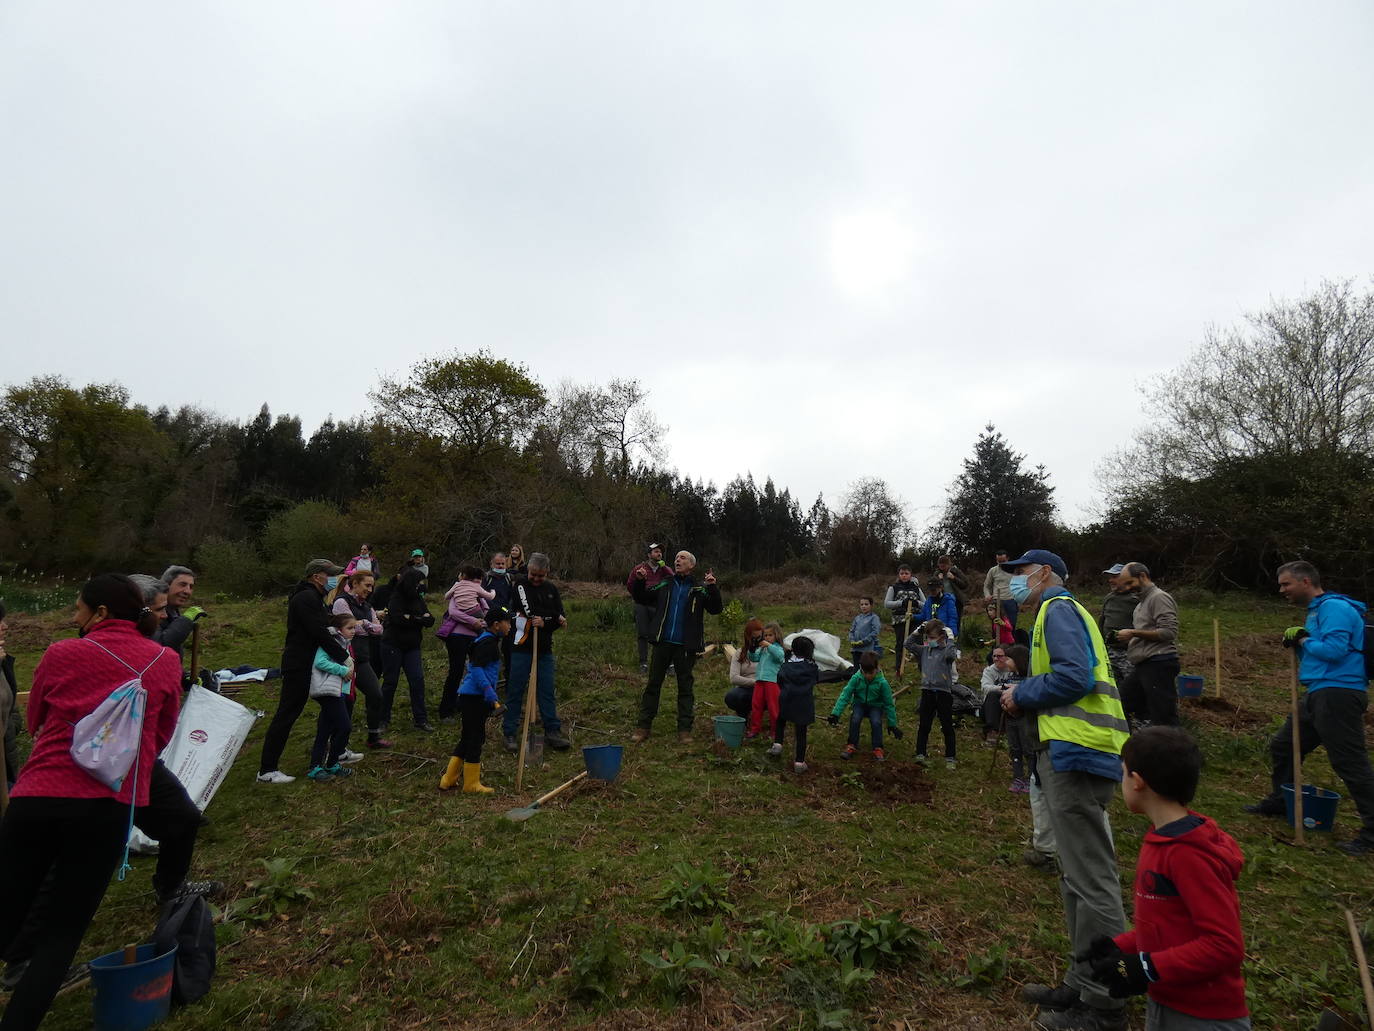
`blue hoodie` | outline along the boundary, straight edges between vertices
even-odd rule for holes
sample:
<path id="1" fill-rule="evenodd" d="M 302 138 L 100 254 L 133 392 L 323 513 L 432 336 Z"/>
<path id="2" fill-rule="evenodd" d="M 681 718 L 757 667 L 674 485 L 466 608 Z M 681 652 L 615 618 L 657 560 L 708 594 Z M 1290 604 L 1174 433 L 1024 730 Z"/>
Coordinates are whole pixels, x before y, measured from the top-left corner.
<path id="1" fill-rule="evenodd" d="M 1312 599 L 1308 606 L 1305 626 L 1310 636 L 1301 642 L 1299 678 L 1309 691 L 1335 687 L 1365 691 L 1367 687 L 1363 650 L 1366 604 L 1335 592 L 1326 592 Z"/>

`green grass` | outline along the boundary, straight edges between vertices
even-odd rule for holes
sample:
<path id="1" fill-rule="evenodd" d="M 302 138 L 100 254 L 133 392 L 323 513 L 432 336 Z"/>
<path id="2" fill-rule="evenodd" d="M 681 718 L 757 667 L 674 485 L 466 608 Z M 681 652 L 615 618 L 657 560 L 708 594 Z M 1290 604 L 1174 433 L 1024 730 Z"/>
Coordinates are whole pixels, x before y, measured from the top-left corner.
<path id="1" fill-rule="evenodd" d="M 486 798 L 438 793 L 435 785 L 457 728 L 428 736 L 409 731 L 401 690 L 394 753 L 369 755 L 347 782 L 269 787 L 253 783 L 264 718 L 209 810 L 193 873 L 228 881 L 235 916 L 221 926 L 221 966 L 210 998 L 173 1016 L 167 1028 L 599 1027 L 887 1027 L 903 1019 L 910 1028 L 1002 1027 L 1025 1022 L 1030 1012 L 1015 999 L 1017 984 L 1059 975 L 1066 947 L 1057 882 L 1019 864 L 1030 816 L 1024 799 L 1007 793 L 1007 761 L 980 748 L 975 726 L 962 728 L 958 770 L 931 770 L 932 803 L 870 792 L 837 757 L 843 733 L 820 722 L 811 730 L 813 773 L 797 779 L 751 746 L 723 758 L 709 748 L 709 716 L 724 712 L 725 659 L 717 653 L 697 666 L 698 740 L 679 746 L 663 714 L 650 742 L 627 750 L 621 777 L 611 785 L 584 784 L 520 825 L 501 816 L 582 769 L 580 753 L 555 754 L 514 794 L 514 761 L 489 740 L 483 778 L 498 791 Z M 1372 916 L 1368 865 L 1335 852 L 1328 836 L 1310 835 L 1307 850 L 1293 849 L 1284 826 L 1240 813 L 1268 784 L 1264 742 L 1287 709 L 1287 657 L 1273 642 L 1295 613 L 1275 602 L 1239 597 L 1185 597 L 1184 670 L 1212 678 L 1212 618 L 1222 624 L 1226 700 L 1184 709 L 1209 759 L 1197 805 L 1237 838 L 1249 859 L 1240 887 L 1249 959 L 1246 971 L 1256 1027 L 1310 1027 L 1326 998 L 1354 1011 L 1359 993 L 1340 911 L 1351 906 L 1361 923 Z M 572 599 L 569 629 L 557 638 L 560 708 L 577 745 L 627 741 L 641 687 L 627 602 Z M 203 666 L 276 663 L 283 601 L 217 601 L 205 623 Z M 153 859 L 143 858 L 127 881 L 114 883 L 82 949 L 91 956 L 148 934 L 155 915 L 149 884 Z M 875 921 L 895 911 L 917 945 L 869 974 L 845 968 L 825 946 L 849 920 Z M 755 615 L 844 632 L 851 614 L 848 594 L 831 604 L 747 605 Z M 13 617 L 10 644 L 26 680 L 59 617 Z M 1112 811 L 1126 898 L 1144 825 L 1117 802 Z M 892 743 L 890 769 L 921 786 L 912 769 L 915 696 L 910 690 L 897 699 L 906 740 Z M 60 1001 L 45 1028 L 88 1027 L 89 1000 L 78 992 Z M 314 720 L 309 709 L 287 747 L 284 769 L 302 774 Z M 432 637 L 425 644 L 430 699 L 443 681 L 443 651 Z M 244 690 L 238 700 L 271 714 L 277 693 L 271 685 Z M 1307 780 L 1340 790 L 1320 752 L 1309 762 Z M 978 659 L 964 659 L 961 679 L 976 683 Z M 1343 801 L 1340 832 L 1352 833 L 1354 811 Z M 262 861 L 287 860 L 269 879 Z M 840 685 L 821 686 L 827 707 Z"/>

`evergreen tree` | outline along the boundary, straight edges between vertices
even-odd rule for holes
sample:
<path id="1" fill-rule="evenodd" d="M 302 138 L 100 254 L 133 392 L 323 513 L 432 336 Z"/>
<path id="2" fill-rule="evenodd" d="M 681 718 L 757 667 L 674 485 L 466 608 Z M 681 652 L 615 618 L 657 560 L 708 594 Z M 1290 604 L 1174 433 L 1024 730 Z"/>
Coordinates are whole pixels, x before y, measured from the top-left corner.
<path id="1" fill-rule="evenodd" d="M 1029 471 L 1023 467 L 1025 456 L 1014 451 L 990 422 L 975 444 L 973 456 L 963 461 L 963 474 L 952 486 L 952 492 L 934 532 L 937 549 L 990 557 L 996 547 L 1019 548 L 1045 541 L 1053 530 L 1055 503 L 1048 473 L 1042 464 Z"/>

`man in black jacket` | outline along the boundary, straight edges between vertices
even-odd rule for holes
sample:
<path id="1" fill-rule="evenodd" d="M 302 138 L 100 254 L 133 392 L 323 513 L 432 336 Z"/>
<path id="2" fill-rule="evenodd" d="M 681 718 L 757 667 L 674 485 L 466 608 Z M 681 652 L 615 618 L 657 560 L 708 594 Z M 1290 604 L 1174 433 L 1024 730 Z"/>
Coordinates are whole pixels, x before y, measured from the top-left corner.
<path id="1" fill-rule="evenodd" d="M 519 749 L 518 730 L 523 712 L 527 688 L 532 669 L 536 682 L 536 702 L 544 731 L 544 741 L 552 749 L 567 750 L 572 742 L 561 731 L 561 721 L 557 713 L 555 687 L 555 662 L 552 642 L 554 633 L 568 624 L 558 588 L 547 580 L 551 563 L 546 555 L 537 552 L 530 555 L 526 573 L 515 578 L 513 585 L 514 610 L 516 614 L 511 666 L 506 688 L 506 707 L 503 719 L 504 744 L 508 751 L 515 752 Z"/>
<path id="2" fill-rule="evenodd" d="M 330 617 L 323 603 L 329 577 L 342 574 L 343 568 L 326 559 L 313 559 L 307 565 L 304 578 L 292 591 L 288 602 L 285 640 L 281 661 L 282 679 L 278 707 L 266 732 L 258 777 L 258 782 L 280 784 L 289 783 L 296 779 L 279 770 L 280 758 L 294 723 L 300 716 L 308 699 L 312 668 L 316 650 L 322 647 L 335 662 L 345 663 L 349 654 L 329 633 Z"/>
<path id="3" fill-rule="evenodd" d="M 646 740 L 658 711 L 662 684 L 669 668 L 674 666 L 678 683 L 677 728 L 680 741 L 690 741 L 694 712 L 694 664 L 703 647 L 703 625 L 705 613 L 719 614 L 722 610 L 721 595 L 713 572 L 708 572 L 701 583 L 693 579 L 696 557 L 688 551 L 679 551 L 675 557 L 674 574 L 651 587 L 647 585 L 647 569 L 642 566 L 633 571 L 632 594 L 637 604 L 654 607 L 651 622 L 651 649 L 647 683 L 641 699 L 638 725 L 631 738 L 636 743 Z"/>

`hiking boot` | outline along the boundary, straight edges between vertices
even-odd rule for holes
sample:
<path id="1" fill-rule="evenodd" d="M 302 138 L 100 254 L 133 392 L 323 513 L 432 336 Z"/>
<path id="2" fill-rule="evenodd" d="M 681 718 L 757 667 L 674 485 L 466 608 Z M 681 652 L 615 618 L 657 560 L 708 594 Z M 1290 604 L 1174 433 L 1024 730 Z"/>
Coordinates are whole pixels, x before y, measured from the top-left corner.
<path id="1" fill-rule="evenodd" d="M 546 746 L 555 750 L 564 751 L 571 748 L 571 741 L 559 730 L 551 731 L 545 730 L 544 739 Z"/>
<path id="2" fill-rule="evenodd" d="M 226 890 L 226 886 L 223 882 L 209 880 L 205 881 L 184 881 L 169 893 L 158 892 L 159 901 L 163 903 L 195 896 L 216 900 L 222 898 Z"/>
<path id="3" fill-rule="evenodd" d="M 256 779 L 259 783 L 284 784 L 293 782 L 296 778 L 285 774 L 279 770 L 275 770 L 258 774 Z"/>
<path id="4" fill-rule="evenodd" d="M 1054 854 L 1039 851 L 1035 849 L 1028 849 L 1023 852 L 1022 858 L 1024 863 L 1033 868 L 1049 871 L 1053 871 L 1057 864 L 1057 860 Z"/>
<path id="5" fill-rule="evenodd" d="M 840 755 L 841 760 L 849 760 L 856 754 L 857 748 L 852 744 L 846 744 Z"/>
<path id="6" fill-rule="evenodd" d="M 643 727 L 638 727 L 631 733 L 630 741 L 636 744 L 644 742 L 650 735 L 650 729 Z"/>
<path id="7" fill-rule="evenodd" d="M 874 762 L 884 762 L 886 758 L 883 748 L 874 748 L 872 755 Z"/>
<path id="8" fill-rule="evenodd" d="M 783 747 L 781 743 L 775 742 L 768 748 L 767 755 L 770 757 L 780 757 L 783 751 Z"/>
<path id="9" fill-rule="evenodd" d="M 1052 986 L 1035 983 L 1029 983 L 1022 986 L 1020 996 L 1023 1001 L 1047 1010 L 1064 1010 L 1072 1008 L 1081 1002 L 1078 990 L 1062 983 L 1057 986 Z"/>
<path id="10" fill-rule="evenodd" d="M 1126 1031 L 1127 1025 L 1125 1008 L 1101 1009 L 1080 1003 L 1069 1009 L 1042 1009 L 1032 1023 L 1032 1027 L 1048 1031 Z"/>
<path id="11" fill-rule="evenodd" d="M 515 753 L 519 752 L 519 742 L 515 735 L 511 734 L 504 735 L 504 747 L 508 752 Z"/>
<path id="12" fill-rule="evenodd" d="M 333 779 L 333 774 L 328 770 L 321 766 L 315 766 L 307 774 L 307 778 L 316 781 L 324 782 Z M 260 775 L 259 779 L 262 779 Z"/>
<path id="13" fill-rule="evenodd" d="M 1283 800 L 1267 796 L 1257 803 L 1244 806 L 1242 810 L 1248 814 L 1265 816 L 1286 817 L 1286 806 Z"/>
<path id="14" fill-rule="evenodd" d="M 1339 850 L 1350 856 L 1361 857 L 1374 855 L 1374 843 L 1364 839 L 1358 838 L 1344 842 L 1338 842 L 1336 846 Z"/>

